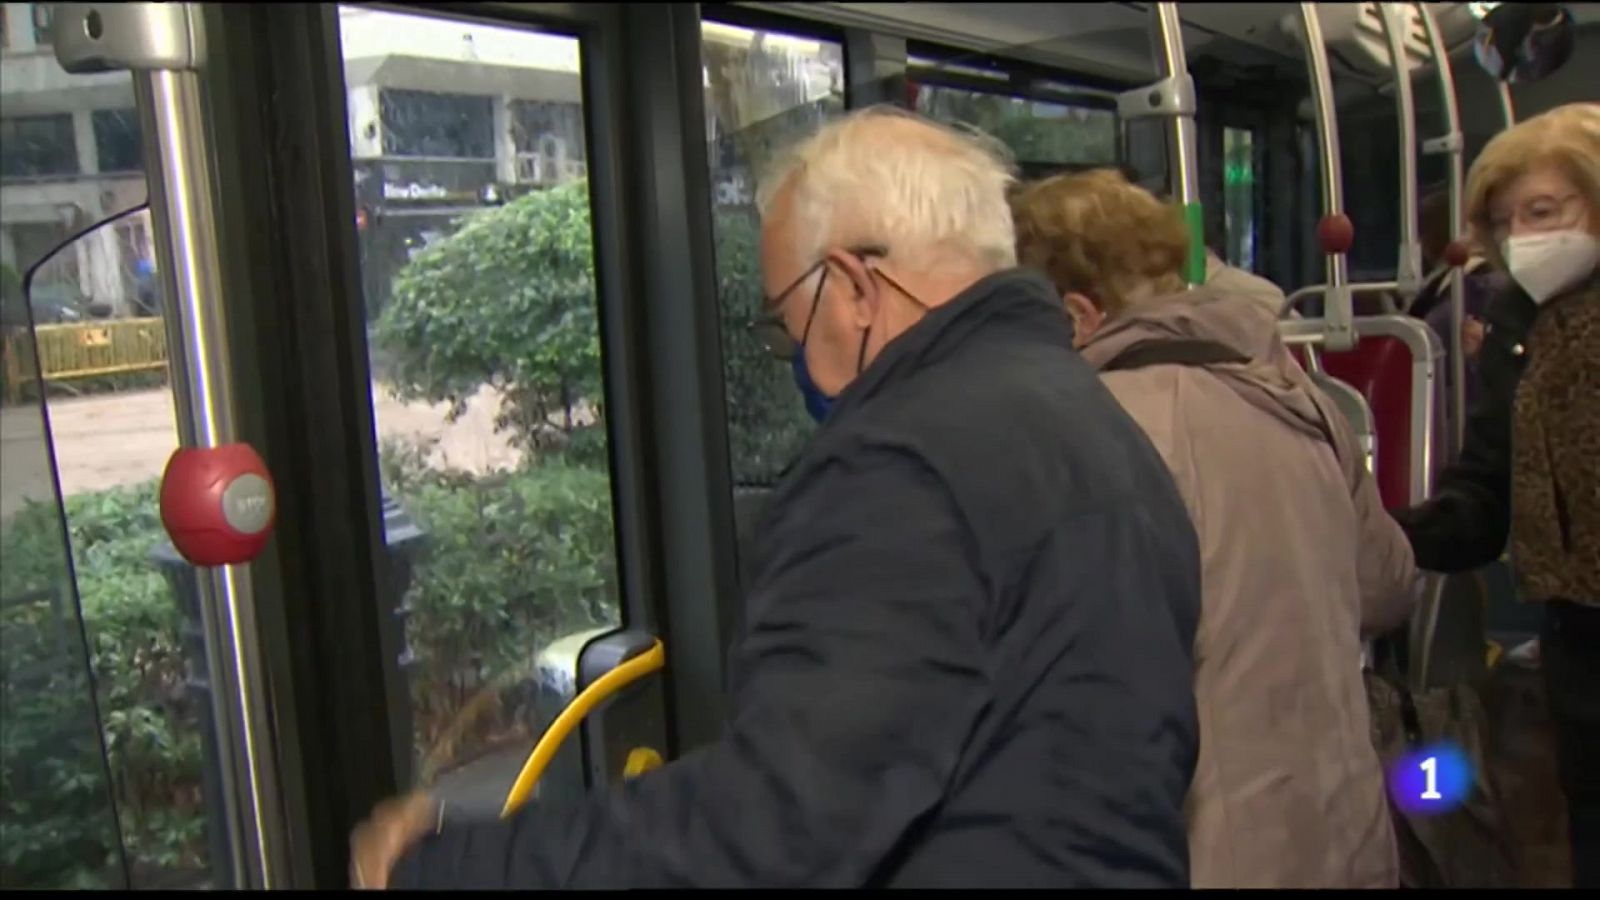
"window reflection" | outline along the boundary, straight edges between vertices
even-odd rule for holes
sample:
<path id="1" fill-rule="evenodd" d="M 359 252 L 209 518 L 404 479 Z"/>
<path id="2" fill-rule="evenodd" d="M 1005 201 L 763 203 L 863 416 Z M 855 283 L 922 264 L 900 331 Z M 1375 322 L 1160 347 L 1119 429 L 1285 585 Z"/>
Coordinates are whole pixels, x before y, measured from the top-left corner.
<path id="1" fill-rule="evenodd" d="M 1117 119 L 1112 111 L 938 85 L 922 84 L 915 90 L 915 108 L 922 114 L 941 121 L 969 125 L 1001 140 L 1023 166 L 1052 165 L 1115 165 L 1117 161 L 1116 133 Z"/>
<path id="2" fill-rule="evenodd" d="M 709 153 L 714 206 L 716 257 L 730 451 L 735 485 L 758 486 L 772 483 L 798 452 L 813 427 L 794 388 L 790 370 L 776 363 L 745 326 L 762 311 L 757 253 L 758 223 L 753 204 L 756 180 L 773 154 L 843 111 L 844 59 L 839 43 L 705 21 L 702 33 Z"/>

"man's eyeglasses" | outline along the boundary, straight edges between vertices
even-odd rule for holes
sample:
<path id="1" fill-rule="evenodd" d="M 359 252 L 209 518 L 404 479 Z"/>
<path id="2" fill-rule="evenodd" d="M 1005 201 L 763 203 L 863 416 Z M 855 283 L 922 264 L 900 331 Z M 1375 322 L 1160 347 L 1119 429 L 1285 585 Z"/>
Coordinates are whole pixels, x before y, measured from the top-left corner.
<path id="1" fill-rule="evenodd" d="M 799 353 L 815 317 L 822 290 L 826 280 L 826 270 L 818 281 L 806 323 L 798 340 L 788 331 L 782 313 L 783 306 L 796 289 L 826 264 L 826 259 L 819 259 L 776 295 L 765 300 L 763 306 L 766 312 L 748 324 L 748 328 L 767 352 L 780 361 L 791 362 Z M 848 251 L 862 259 L 887 257 L 887 248 L 874 246 L 852 248 Z"/>

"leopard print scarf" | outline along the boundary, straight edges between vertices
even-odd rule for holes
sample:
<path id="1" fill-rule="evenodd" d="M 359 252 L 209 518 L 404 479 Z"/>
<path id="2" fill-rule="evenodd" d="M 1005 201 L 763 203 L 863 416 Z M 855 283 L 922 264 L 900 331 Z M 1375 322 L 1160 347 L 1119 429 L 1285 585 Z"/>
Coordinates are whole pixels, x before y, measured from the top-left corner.
<path id="1" fill-rule="evenodd" d="M 1554 300 L 1541 311 L 1528 334 L 1529 362 L 1516 391 L 1513 414 L 1512 489 L 1512 553 L 1529 600 L 1560 599 L 1600 607 L 1600 282 L 1591 282 L 1587 287 Z"/>

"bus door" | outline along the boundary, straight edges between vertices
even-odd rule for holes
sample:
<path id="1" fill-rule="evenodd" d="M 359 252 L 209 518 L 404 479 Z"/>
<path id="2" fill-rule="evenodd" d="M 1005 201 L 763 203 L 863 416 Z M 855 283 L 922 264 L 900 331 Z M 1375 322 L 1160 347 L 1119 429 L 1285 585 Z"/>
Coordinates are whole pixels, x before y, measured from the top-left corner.
<path id="1" fill-rule="evenodd" d="M 733 522 L 721 403 L 698 15 L 692 5 L 476 4 L 429 7 L 300 5 L 145 4 L 58 4 L 55 50 L 70 72 L 132 72 L 151 171 L 157 259 L 174 315 L 166 331 L 183 451 L 169 462 L 159 510 L 208 623 L 204 668 L 219 687 L 219 748 L 201 764 L 218 767 L 233 867 L 228 887 L 343 887 L 349 831 L 383 797 L 424 786 L 445 800 L 446 817 L 493 817 L 528 799 L 560 804 L 710 740 L 721 728 L 722 655 L 735 588 Z"/>

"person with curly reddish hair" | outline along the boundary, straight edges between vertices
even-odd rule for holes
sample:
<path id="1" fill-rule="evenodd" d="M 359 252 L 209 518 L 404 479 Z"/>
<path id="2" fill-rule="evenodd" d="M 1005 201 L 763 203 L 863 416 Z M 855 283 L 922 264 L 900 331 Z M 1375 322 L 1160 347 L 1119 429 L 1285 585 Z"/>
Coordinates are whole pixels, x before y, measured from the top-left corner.
<path id="1" fill-rule="evenodd" d="M 1400 625 L 1412 607 L 1418 580 L 1404 537 L 1383 507 L 1348 422 L 1296 364 L 1277 335 L 1277 308 L 1234 280 L 1213 278 L 1188 290 L 1180 273 L 1191 243 L 1182 213 L 1109 169 L 1046 179 L 1013 195 L 1020 261 L 1048 274 L 1073 320 L 1081 353 L 1162 454 L 1184 498 L 1202 546 L 1201 620 L 1195 643 L 1195 690 L 1201 725 L 1200 756 L 1186 806 L 1193 887 L 1395 887 L 1400 874 L 1380 761 L 1369 736 L 1369 713 L 1360 664 L 1362 639 Z"/>

